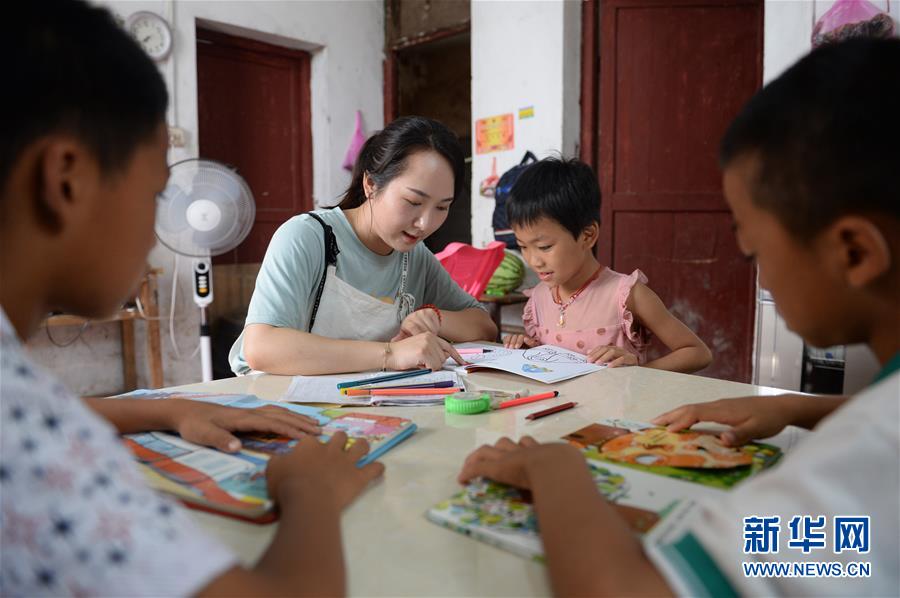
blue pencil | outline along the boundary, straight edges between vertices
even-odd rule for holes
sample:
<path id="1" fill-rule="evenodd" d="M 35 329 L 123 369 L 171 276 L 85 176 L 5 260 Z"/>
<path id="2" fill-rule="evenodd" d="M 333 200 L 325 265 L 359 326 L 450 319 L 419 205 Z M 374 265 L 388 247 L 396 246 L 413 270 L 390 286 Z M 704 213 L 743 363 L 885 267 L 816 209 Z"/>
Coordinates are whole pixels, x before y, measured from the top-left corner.
<path id="1" fill-rule="evenodd" d="M 337 383 L 337 388 L 340 389 L 355 387 L 376 383 L 385 382 L 408 378 L 431 373 L 432 369 L 427 369 L 414 370 L 400 373 L 374 377 L 367 379 Z"/>

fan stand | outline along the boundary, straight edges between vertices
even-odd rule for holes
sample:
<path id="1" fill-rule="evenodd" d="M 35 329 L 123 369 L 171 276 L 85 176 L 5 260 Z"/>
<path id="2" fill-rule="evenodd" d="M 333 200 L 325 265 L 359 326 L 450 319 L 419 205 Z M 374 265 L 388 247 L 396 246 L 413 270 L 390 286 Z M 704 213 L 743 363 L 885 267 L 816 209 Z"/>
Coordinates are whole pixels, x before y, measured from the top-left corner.
<path id="1" fill-rule="evenodd" d="M 211 262 L 210 257 L 194 259 L 192 263 L 194 286 L 194 301 L 200 309 L 200 346 L 202 381 L 209 382 L 213 380 L 212 365 L 211 338 L 207 314 L 207 306 L 211 304 L 213 297 Z"/>

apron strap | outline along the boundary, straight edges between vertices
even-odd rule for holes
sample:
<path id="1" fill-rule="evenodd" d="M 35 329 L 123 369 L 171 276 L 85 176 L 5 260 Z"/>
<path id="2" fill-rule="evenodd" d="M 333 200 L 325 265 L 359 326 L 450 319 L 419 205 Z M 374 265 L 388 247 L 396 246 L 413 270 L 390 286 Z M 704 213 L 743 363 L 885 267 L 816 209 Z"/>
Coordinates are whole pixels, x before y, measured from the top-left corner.
<path id="1" fill-rule="evenodd" d="M 398 294 L 398 319 L 402 322 L 404 318 L 414 311 L 415 305 L 415 298 L 410 294 L 406 292 L 407 280 L 408 278 L 409 252 L 405 252 L 402 256 L 401 277 L 400 286 Z"/>
<path id="2" fill-rule="evenodd" d="M 329 265 L 330 266 L 336 266 L 337 260 L 337 255 L 340 253 L 333 230 L 330 226 L 325 223 L 320 216 L 313 212 L 307 213 L 322 226 L 324 231 L 324 237 L 325 267 L 317 289 L 312 312 L 308 328 L 311 333 L 325 285 Z"/>

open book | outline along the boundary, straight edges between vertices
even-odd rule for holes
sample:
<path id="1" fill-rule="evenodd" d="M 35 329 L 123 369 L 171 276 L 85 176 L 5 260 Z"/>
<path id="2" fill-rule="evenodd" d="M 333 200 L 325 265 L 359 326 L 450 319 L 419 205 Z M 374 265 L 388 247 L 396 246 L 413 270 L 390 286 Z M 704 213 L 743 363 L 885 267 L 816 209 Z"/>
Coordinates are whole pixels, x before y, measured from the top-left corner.
<path id="1" fill-rule="evenodd" d="M 620 452 L 611 457 L 602 450 L 607 441 L 646 430 L 659 430 L 648 425 L 620 420 L 604 420 L 597 424 L 583 428 L 565 437 L 581 446 L 597 488 L 614 506 L 637 534 L 645 535 L 675 511 L 680 511 L 699 499 L 715 499 L 747 477 L 776 462 L 781 453 L 775 446 L 757 443 L 728 451 L 728 458 L 737 458 L 734 453 L 744 454 L 743 464 L 724 467 L 676 467 L 669 465 L 642 465 L 639 460 L 620 456 L 626 441 L 621 439 L 614 448 Z M 433 522 L 530 559 L 543 561 L 543 551 L 538 524 L 528 493 L 488 480 L 475 480 L 459 492 L 429 510 L 425 516 Z M 606 430 L 598 436 L 596 425 L 619 430 L 613 434 Z"/>
<path id="2" fill-rule="evenodd" d="M 242 435 L 242 451 L 231 454 L 185 441 L 177 435 L 160 432 L 151 432 L 123 436 L 126 446 L 133 452 L 151 486 L 174 495 L 191 507 L 220 513 L 259 523 L 275 520 L 272 500 L 268 497 L 265 476 L 266 465 L 270 456 L 290 451 L 298 441 L 273 435 Z M 374 460 L 416 432 L 416 425 L 409 419 L 334 409 L 329 410 L 262 401 L 251 395 L 213 395 L 200 393 L 192 398 L 235 406 L 262 406 L 270 403 L 315 417 L 322 424 L 323 432 L 319 439 L 324 443 L 337 431 L 346 432 L 350 444 L 363 437 L 369 442 L 370 452 L 359 462 L 360 467 Z M 187 396 L 177 393 L 164 393 L 167 397 L 182 398 Z M 162 398 L 158 392 L 150 391 L 157 398 Z"/>
<path id="3" fill-rule="evenodd" d="M 507 349 L 503 347 L 467 343 L 455 346 L 459 348 L 483 348 L 490 351 L 482 354 L 462 355 L 469 364 L 460 366 L 453 360 L 448 360 L 445 364 L 445 368 L 460 373 L 466 373 L 487 370 L 497 370 L 519 375 L 540 382 L 549 384 L 563 381 L 604 369 L 607 366 L 589 363 L 584 355 L 553 345 L 544 345 L 527 349 Z"/>

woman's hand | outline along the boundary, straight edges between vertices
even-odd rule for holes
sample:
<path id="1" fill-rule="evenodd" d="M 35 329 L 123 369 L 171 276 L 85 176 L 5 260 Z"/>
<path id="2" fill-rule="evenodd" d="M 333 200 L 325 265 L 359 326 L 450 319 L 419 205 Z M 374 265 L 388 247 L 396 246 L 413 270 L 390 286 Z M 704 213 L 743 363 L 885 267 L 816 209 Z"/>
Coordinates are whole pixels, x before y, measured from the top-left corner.
<path id="1" fill-rule="evenodd" d="M 408 370 L 423 367 L 437 371 L 442 369 L 447 357 L 452 358 L 461 365 L 466 363 L 450 343 L 430 332 L 423 332 L 396 342 L 392 342 L 391 352 L 386 365 L 389 370 Z"/>
<path id="2" fill-rule="evenodd" d="M 616 346 L 605 346 L 596 347 L 589 352 L 587 356 L 588 361 L 592 363 L 605 364 L 612 368 L 621 366 L 638 365 L 638 359 L 636 355 L 626 350 Z"/>
<path id="3" fill-rule="evenodd" d="M 415 311 L 410 314 L 402 321 L 399 332 L 392 340 L 393 343 L 416 335 L 422 333 L 431 333 L 435 335 L 439 334 L 441 323 L 440 318 L 434 309 L 426 308 Z"/>
<path id="4" fill-rule="evenodd" d="M 235 452 L 241 449 L 241 441 L 231 432 L 246 432 L 269 433 L 296 439 L 300 438 L 307 434 L 315 436 L 322 433 L 317 421 L 307 416 L 294 413 L 284 407 L 270 406 L 254 409 L 235 408 L 197 401 L 176 399 L 163 400 L 170 409 L 171 427 L 179 433 L 185 440 L 218 449 L 227 452 Z"/>
<path id="5" fill-rule="evenodd" d="M 526 335 L 518 334 L 511 334 L 503 338 L 505 348 L 512 349 L 519 349 L 524 346 L 531 348 L 539 345 L 540 344 L 538 340 Z"/>
<path id="6" fill-rule="evenodd" d="M 324 494 L 342 510 L 351 503 L 366 487 L 370 482 L 382 475 L 384 468 L 383 463 L 373 462 L 359 469 L 356 464 L 369 452 L 369 446 L 365 439 L 356 439 L 350 447 L 346 447 L 347 437 L 344 432 L 336 432 L 326 444 L 314 438 L 301 439 L 290 453 L 273 456 L 268 463 L 266 473 L 269 496 L 279 501 L 283 500 L 285 491 L 291 491 Z"/>

